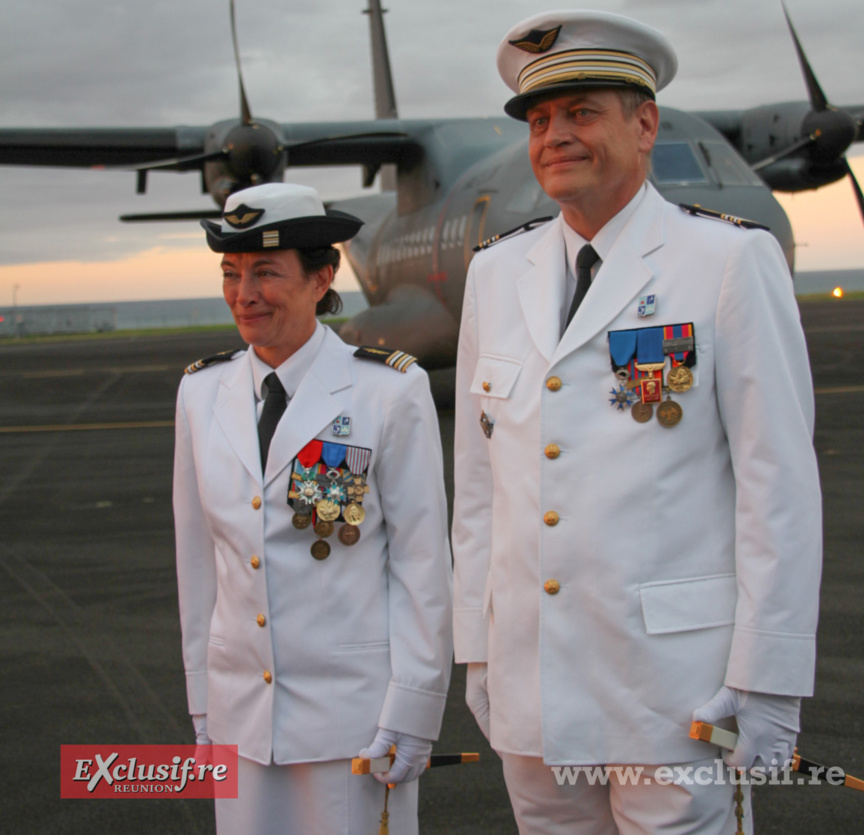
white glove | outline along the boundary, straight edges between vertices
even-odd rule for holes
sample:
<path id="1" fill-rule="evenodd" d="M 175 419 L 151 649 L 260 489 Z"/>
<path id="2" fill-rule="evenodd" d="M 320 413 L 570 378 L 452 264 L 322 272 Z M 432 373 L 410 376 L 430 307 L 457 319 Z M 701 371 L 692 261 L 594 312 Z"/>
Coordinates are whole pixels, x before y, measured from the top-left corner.
<path id="1" fill-rule="evenodd" d="M 211 749 L 207 747 L 213 745 L 207 733 L 207 714 L 200 714 L 192 716 L 196 739 L 195 759 L 198 764 L 209 763 L 211 760 Z"/>
<path id="2" fill-rule="evenodd" d="M 380 758 L 388 754 L 392 746 L 396 746 L 395 759 L 390 770 L 385 773 L 372 775 L 382 784 L 415 781 L 427 767 L 432 748 L 432 741 L 407 734 L 380 728 L 371 744 L 359 752 L 359 757 L 370 758 Z"/>
<path id="3" fill-rule="evenodd" d="M 757 767 L 782 769 L 788 766 L 794 753 L 797 734 L 799 730 L 800 697 L 773 695 L 733 689 L 723 686 L 710 701 L 693 713 L 693 720 L 713 724 L 724 717 L 735 716 L 738 728 L 738 743 L 734 751 L 724 754 L 724 760 L 730 767 L 745 769 Z"/>
<path id="4" fill-rule="evenodd" d="M 196 745 L 211 745 L 212 743 L 207 732 L 207 714 L 199 714 L 192 716 L 196 739 Z"/>
<path id="5" fill-rule="evenodd" d="M 489 740 L 490 734 L 490 711 L 487 684 L 487 678 L 488 664 L 481 662 L 467 663 L 466 686 L 466 702 L 485 737 Z"/>

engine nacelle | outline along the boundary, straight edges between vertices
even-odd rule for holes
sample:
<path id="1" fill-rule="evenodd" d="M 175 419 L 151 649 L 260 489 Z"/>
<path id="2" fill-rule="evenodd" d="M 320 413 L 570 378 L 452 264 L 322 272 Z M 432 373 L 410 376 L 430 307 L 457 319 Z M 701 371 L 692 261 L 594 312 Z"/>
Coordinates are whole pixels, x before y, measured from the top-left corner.
<path id="1" fill-rule="evenodd" d="M 283 180 L 286 161 L 283 136 L 278 124 L 269 120 L 259 120 L 250 125 L 246 125 L 236 118 L 219 122 L 209 128 L 205 140 L 205 153 L 222 153 L 219 158 L 205 162 L 203 174 L 205 187 L 207 191 L 219 205 L 223 206 L 228 196 L 237 190 L 269 182 L 279 182 Z"/>

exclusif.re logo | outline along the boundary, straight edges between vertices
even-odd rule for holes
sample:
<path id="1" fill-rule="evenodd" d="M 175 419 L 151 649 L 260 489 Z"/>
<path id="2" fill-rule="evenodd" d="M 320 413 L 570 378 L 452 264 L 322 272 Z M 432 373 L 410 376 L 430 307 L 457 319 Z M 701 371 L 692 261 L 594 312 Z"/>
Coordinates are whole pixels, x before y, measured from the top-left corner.
<path id="1" fill-rule="evenodd" d="M 236 745 L 121 745 L 117 746 L 95 745 L 61 745 L 61 798 L 71 799 L 94 798 L 136 798 L 149 797 L 170 798 L 236 798 L 238 791 L 238 750 Z"/>

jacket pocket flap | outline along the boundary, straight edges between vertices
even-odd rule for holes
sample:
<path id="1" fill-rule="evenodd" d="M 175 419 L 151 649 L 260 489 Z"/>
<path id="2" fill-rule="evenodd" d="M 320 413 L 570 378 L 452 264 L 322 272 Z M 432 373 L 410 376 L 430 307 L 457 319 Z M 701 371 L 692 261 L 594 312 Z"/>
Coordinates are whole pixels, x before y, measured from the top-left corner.
<path id="1" fill-rule="evenodd" d="M 735 574 L 727 574 L 645 584 L 640 587 L 640 595 L 645 626 L 648 634 L 660 634 L 708 628 L 733 624 L 737 597 Z"/>
<path id="2" fill-rule="evenodd" d="M 512 359 L 483 355 L 478 360 L 470 390 L 472 394 L 493 398 L 505 399 L 509 397 L 522 366 L 521 362 Z"/>

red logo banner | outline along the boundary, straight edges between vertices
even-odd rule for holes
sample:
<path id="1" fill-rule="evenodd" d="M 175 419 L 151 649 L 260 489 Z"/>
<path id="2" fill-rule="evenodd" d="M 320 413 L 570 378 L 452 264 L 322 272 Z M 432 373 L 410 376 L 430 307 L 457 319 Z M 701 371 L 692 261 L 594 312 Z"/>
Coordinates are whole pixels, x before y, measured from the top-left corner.
<path id="1" fill-rule="evenodd" d="M 236 745 L 61 745 L 61 798 L 71 799 L 78 798 L 238 798 L 238 750 Z"/>

